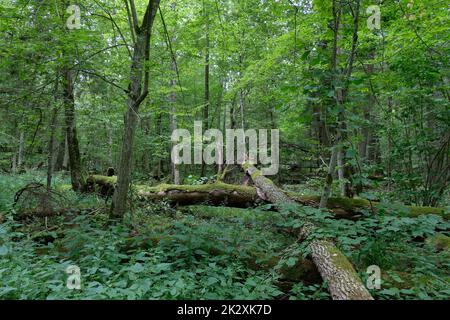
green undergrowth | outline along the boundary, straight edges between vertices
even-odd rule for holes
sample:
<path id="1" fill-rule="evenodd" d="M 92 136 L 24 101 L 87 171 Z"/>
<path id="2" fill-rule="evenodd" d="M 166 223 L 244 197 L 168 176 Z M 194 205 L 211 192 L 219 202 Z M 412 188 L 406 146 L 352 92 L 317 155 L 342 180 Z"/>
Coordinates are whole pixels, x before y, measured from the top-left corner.
<path id="1" fill-rule="evenodd" d="M 45 181 L 45 175 L 32 174 L 18 176 L 0 176 L 0 299 L 326 299 L 330 299 L 326 283 L 322 282 L 308 257 L 308 243 L 314 238 L 331 238 L 353 265 L 364 283 L 368 279 L 367 266 L 378 265 L 381 271 L 381 288 L 370 290 L 375 299 L 449 299 L 449 255 L 448 240 L 450 225 L 440 215 L 429 214 L 416 217 L 405 216 L 397 205 L 383 205 L 375 215 L 367 208 L 362 209 L 363 217 L 356 221 L 334 219 L 332 214 L 309 207 L 284 206 L 276 211 L 269 205 L 248 209 L 206 206 L 202 205 L 174 208 L 163 202 L 153 203 L 132 202 L 132 208 L 123 221 L 109 221 L 109 206 L 105 200 L 94 195 L 79 195 L 62 186 L 69 183 L 67 176 L 55 176 L 56 190 L 64 195 L 64 206 L 82 209 L 46 219 L 39 217 L 21 220 L 11 202 L 16 191 L 31 181 Z M 66 287 L 68 276 L 65 269 L 71 265 L 79 266 L 81 273 L 81 290 L 71 290 Z M 297 235 L 306 217 L 319 227 L 311 237 L 300 242 Z"/>

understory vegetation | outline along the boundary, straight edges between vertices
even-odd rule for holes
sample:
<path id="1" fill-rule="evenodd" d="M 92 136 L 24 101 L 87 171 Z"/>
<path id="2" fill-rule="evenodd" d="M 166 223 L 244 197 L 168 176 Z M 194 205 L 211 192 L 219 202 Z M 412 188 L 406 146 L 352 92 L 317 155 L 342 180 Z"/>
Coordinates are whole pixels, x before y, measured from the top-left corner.
<path id="1" fill-rule="evenodd" d="M 450 241 L 445 236 L 450 228 L 450 224 L 439 215 L 422 215 L 416 218 L 407 217 L 407 207 L 385 205 L 375 217 L 368 208 L 364 218 L 357 221 L 331 219 L 330 213 L 304 206 L 301 213 L 287 206 L 280 212 L 273 211 L 270 205 L 247 209 L 207 206 L 203 205 L 175 208 L 163 203 L 138 203 L 122 222 L 110 221 L 104 198 L 92 194 L 78 195 L 65 186 L 71 181 L 66 177 L 57 174 L 55 187 L 64 197 L 64 206 L 71 208 L 81 207 L 86 209 L 73 213 L 68 210 L 64 216 L 21 218 L 13 205 L 14 189 L 28 183 L 43 180 L 45 176 L 42 172 L 33 172 L 17 176 L 3 175 L 0 180 L 1 207 L 0 244 L 0 298 L 5 299 L 298 299 L 331 299 L 316 269 L 308 259 L 307 242 L 299 242 L 295 231 L 301 224 L 300 216 L 308 216 L 322 226 L 313 237 L 334 237 L 339 247 L 351 261 L 364 280 L 368 276 L 364 271 L 369 265 L 378 265 L 382 271 L 381 289 L 370 291 L 376 299 L 449 299 Z M 82 271 L 82 290 L 68 290 L 66 286 L 67 276 L 66 267 L 76 264 Z"/>
<path id="2" fill-rule="evenodd" d="M 195 299 L 322 300 L 450 300 L 450 19 L 448 1 L 431 0 L 0 0 L 0 299 Z"/>

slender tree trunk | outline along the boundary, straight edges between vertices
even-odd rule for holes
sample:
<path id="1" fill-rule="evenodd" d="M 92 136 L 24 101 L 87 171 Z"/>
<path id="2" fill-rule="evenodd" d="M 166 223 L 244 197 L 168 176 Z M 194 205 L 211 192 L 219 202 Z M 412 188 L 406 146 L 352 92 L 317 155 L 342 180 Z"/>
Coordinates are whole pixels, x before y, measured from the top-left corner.
<path id="1" fill-rule="evenodd" d="M 339 92 L 333 83 L 337 81 L 338 48 L 339 29 L 340 23 L 341 12 L 341 8 L 337 6 L 337 1 L 333 0 L 332 4 L 333 24 L 333 41 L 331 61 L 331 79 L 330 84 L 333 89 L 336 96 L 334 101 L 334 105 L 339 109 Z M 331 194 L 334 173 L 335 173 L 337 161 L 341 140 L 340 130 L 338 125 L 337 130 L 337 137 L 331 151 L 330 163 L 329 165 L 325 183 L 322 192 L 320 204 L 320 208 L 324 208 L 327 206 L 328 200 Z"/>
<path id="2" fill-rule="evenodd" d="M 20 131 L 19 138 L 18 159 L 17 157 L 17 168 L 20 170 L 22 166 L 24 153 L 24 132 L 22 131 Z"/>
<path id="3" fill-rule="evenodd" d="M 351 186 L 351 169 L 346 166 L 345 156 L 346 152 L 345 146 L 341 143 L 347 139 L 347 126 L 345 112 L 345 105 L 348 94 L 349 80 L 352 74 L 354 60 L 356 53 L 356 48 L 358 40 L 358 30 L 359 18 L 360 0 L 356 0 L 355 7 L 351 6 L 353 18 L 353 27 L 352 48 L 347 63 L 347 68 L 340 78 L 342 78 L 343 85 L 339 87 L 337 70 L 338 43 L 340 20 L 342 9 L 338 4 L 337 0 L 333 0 L 332 8 L 333 12 L 333 50 L 332 54 L 331 67 L 334 83 L 335 100 L 338 113 L 338 118 L 337 135 L 340 139 L 336 139 L 335 145 L 339 145 L 340 150 L 338 153 L 337 157 L 341 164 L 339 167 L 339 176 L 341 183 L 343 186 L 341 189 L 346 197 L 352 197 L 353 194 Z"/>
<path id="4" fill-rule="evenodd" d="M 162 121 L 162 112 L 158 113 L 156 120 L 156 129 L 155 127 L 156 132 L 159 137 L 162 137 L 163 132 Z M 159 157 L 157 160 L 156 165 L 156 171 L 155 169 L 157 179 L 159 180 L 162 178 L 163 174 L 163 158 Z"/>
<path id="5" fill-rule="evenodd" d="M 170 114 L 170 126 L 171 132 L 172 132 L 177 129 L 176 104 L 177 96 L 175 90 L 177 83 L 175 79 L 176 73 L 176 66 L 175 61 L 172 61 L 171 67 L 173 75 L 174 78 L 170 81 L 170 85 L 171 85 L 173 91 L 170 95 L 169 100 L 171 109 Z M 174 184 L 180 184 L 180 174 L 178 165 L 171 161 L 171 166 L 172 180 Z M 175 146 L 173 142 L 172 147 Z"/>
<path id="6" fill-rule="evenodd" d="M 50 133 L 48 147 L 47 170 L 47 183 L 46 187 L 49 192 L 51 190 L 53 171 L 54 145 L 56 126 L 57 117 L 58 113 L 58 98 L 59 80 L 60 82 L 59 75 L 59 70 L 56 71 L 56 76 L 54 90 L 54 106 L 52 109 L 50 124 Z"/>
<path id="7" fill-rule="evenodd" d="M 340 184 L 341 196 L 345 197 L 346 195 L 346 189 L 345 174 L 345 169 L 344 156 L 342 148 L 338 146 L 337 158 L 338 172 L 338 177 Z"/>
<path id="8" fill-rule="evenodd" d="M 17 165 L 18 151 L 18 147 L 14 146 L 11 160 L 11 170 L 14 175 L 17 171 Z M 17 141 L 18 138 L 17 137 L 19 134 L 17 127 L 18 129 L 17 119 L 15 119 L 14 118 L 13 123 L 15 129 L 13 134 L 16 141 Z"/>
<path id="9" fill-rule="evenodd" d="M 328 201 L 329 197 L 330 199 L 333 180 L 333 176 L 335 172 L 336 168 L 337 157 L 338 151 L 338 146 L 333 146 L 331 155 L 330 159 L 330 163 L 328 169 L 326 180 L 321 197 L 319 207 L 322 208 L 326 208 L 328 203 Z"/>
<path id="10" fill-rule="evenodd" d="M 65 135 L 64 143 L 65 141 L 64 148 L 64 156 L 62 168 L 65 170 L 69 170 L 69 153 L 68 148 L 67 135 Z"/>
<path id="11" fill-rule="evenodd" d="M 55 146 L 54 148 L 55 141 L 55 137 L 56 125 L 58 110 L 56 103 L 53 109 L 52 110 L 52 114 L 50 122 L 50 134 L 48 146 L 47 170 L 47 190 L 50 190 L 51 188 L 53 172 L 54 158 Z"/>
<path id="12" fill-rule="evenodd" d="M 81 190 L 83 183 L 80 153 L 76 127 L 74 92 L 74 84 L 72 72 L 69 68 L 63 69 L 63 84 L 64 82 L 63 98 L 65 113 L 65 117 L 67 140 L 68 145 L 69 163 L 71 178 L 72 189 L 75 191 Z"/>
<path id="13" fill-rule="evenodd" d="M 221 113 L 223 99 L 224 83 L 224 81 L 222 77 L 220 84 L 221 82 L 221 88 L 219 101 L 218 101 L 216 109 L 217 119 L 217 128 L 220 129 L 221 127 L 221 118 L 222 111 Z M 220 179 L 223 169 L 223 165 L 224 167 L 223 160 L 222 163 L 217 164 L 217 179 Z M 223 148 L 219 148 L 219 159 L 223 159 Z M 223 120 L 224 123 L 223 128 L 225 128 L 225 116 Z M 225 129 L 224 131 L 221 132 L 225 132 Z"/>
<path id="14" fill-rule="evenodd" d="M 13 174 L 15 174 L 17 171 L 17 152 L 14 151 L 12 156 L 11 163 L 11 169 Z"/>
<path id="15" fill-rule="evenodd" d="M 374 142 L 372 138 L 372 133 L 370 129 L 371 114 L 375 105 L 375 100 L 374 93 L 370 89 L 367 98 L 367 103 L 364 104 L 363 108 L 363 112 L 364 124 L 361 129 L 362 139 L 359 145 L 359 157 L 363 163 L 365 160 L 370 161 L 374 160 Z M 369 63 L 366 68 L 366 72 L 369 76 L 373 74 L 375 69 L 373 63 Z M 373 59 L 375 56 L 374 52 L 369 53 L 369 59 Z"/>
<path id="16" fill-rule="evenodd" d="M 64 165 L 64 159 L 66 151 L 66 130 L 64 126 L 62 126 L 61 129 L 60 140 L 58 145 L 56 149 L 57 149 L 57 153 L 53 163 L 54 163 L 53 169 L 56 173 L 56 171 L 60 171 L 63 169 Z"/>
<path id="17" fill-rule="evenodd" d="M 329 146 L 330 142 L 329 143 L 328 130 L 326 124 L 326 116 L 324 113 L 326 112 L 325 108 L 320 105 L 318 105 L 314 104 L 313 109 L 312 107 L 313 113 L 312 122 L 313 130 L 315 138 L 319 141 L 319 145 L 322 146 Z"/>
<path id="18" fill-rule="evenodd" d="M 177 95 L 176 91 L 177 81 L 177 71 L 176 52 L 172 52 L 173 56 L 172 58 L 171 65 L 172 78 L 170 81 L 170 86 L 172 90 L 169 96 L 170 112 L 170 116 L 169 120 L 171 133 L 177 129 L 177 114 L 176 116 L 177 109 L 176 105 L 177 101 Z M 178 165 L 172 161 L 171 156 L 169 158 L 171 165 L 171 172 L 172 182 L 177 185 L 181 183 L 180 178 L 180 173 Z M 176 27 L 174 27 L 172 40 L 172 44 L 176 43 Z M 174 1 L 170 6 L 172 11 L 175 13 L 176 11 L 176 2 Z M 172 149 L 175 145 L 175 143 L 172 143 Z"/>
<path id="19" fill-rule="evenodd" d="M 204 77 L 204 97 L 203 120 L 203 130 L 208 130 L 209 126 L 209 117 L 210 95 L 210 60 L 210 50 L 209 45 L 210 47 L 209 32 L 209 17 L 206 9 L 204 1 L 203 4 L 203 8 L 206 21 L 205 42 L 205 54 Z M 202 161 L 201 170 L 201 176 L 206 176 L 206 165 L 204 161 Z"/>
<path id="20" fill-rule="evenodd" d="M 118 171 L 118 185 L 113 200 L 113 215 L 120 217 L 125 213 L 127 205 L 127 199 L 129 187 L 131 180 L 132 160 L 135 132 L 138 120 L 138 116 L 137 114 L 140 103 L 138 100 L 141 94 L 142 86 L 141 80 L 144 72 L 145 50 L 145 37 L 142 35 L 138 35 L 137 42 L 134 53 L 130 81 L 130 91 L 127 104 L 127 109 L 124 116 L 124 127 Z"/>
<path id="21" fill-rule="evenodd" d="M 113 154 L 113 129 L 110 125 L 107 130 L 108 136 L 108 163 L 109 167 L 114 167 Z"/>
<path id="22" fill-rule="evenodd" d="M 241 121 L 241 129 L 245 130 L 244 108 L 244 101 L 245 99 L 243 90 L 242 87 L 239 91 L 239 102 Z M 241 54 L 239 56 L 239 63 L 240 73 L 242 73 L 243 65 L 243 58 Z M 245 141 L 244 142 L 245 144 Z"/>
<path id="23" fill-rule="evenodd" d="M 151 151 L 146 149 L 148 148 L 144 148 L 142 156 L 142 170 L 145 172 L 149 172 L 151 171 L 150 166 L 150 155 L 149 152 Z M 140 120 L 144 122 L 146 122 L 142 125 L 143 127 L 144 135 L 146 138 L 150 137 L 151 127 L 150 123 L 151 121 L 150 117 L 145 117 L 147 118 Z"/>
<path id="24" fill-rule="evenodd" d="M 392 119 L 392 96 L 388 97 L 388 118 L 387 139 L 387 171 L 388 181 L 387 188 L 389 192 L 391 190 L 392 172 L 392 143 L 393 145 L 392 136 L 392 124 L 393 126 Z"/>
<path id="25" fill-rule="evenodd" d="M 136 33 L 136 38 L 130 71 L 130 81 L 128 89 L 128 95 L 127 108 L 124 118 L 124 131 L 122 139 L 122 144 L 118 169 L 118 176 L 117 187 L 114 192 L 111 216 L 122 217 L 126 211 L 127 205 L 127 199 L 129 188 L 131 182 L 132 160 L 135 132 L 137 124 L 139 107 L 146 97 L 148 93 L 149 75 L 147 63 L 149 58 L 150 50 L 150 39 L 153 22 L 158 9 L 160 0 L 149 0 L 141 26 L 138 28 L 137 14 L 134 1 L 130 1 L 131 16 L 133 20 L 131 24 L 133 27 L 131 31 Z"/>

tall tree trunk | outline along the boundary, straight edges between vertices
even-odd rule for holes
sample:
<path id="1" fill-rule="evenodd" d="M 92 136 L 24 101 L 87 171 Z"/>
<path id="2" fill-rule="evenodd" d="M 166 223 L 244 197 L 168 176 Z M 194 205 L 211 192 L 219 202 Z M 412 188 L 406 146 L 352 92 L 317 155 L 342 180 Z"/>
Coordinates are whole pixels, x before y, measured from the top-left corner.
<path id="1" fill-rule="evenodd" d="M 24 134 L 23 130 L 21 130 L 19 136 L 19 143 L 18 154 L 17 163 L 17 167 L 20 171 L 23 162 L 24 150 Z"/>
<path id="2" fill-rule="evenodd" d="M 118 185 L 115 192 L 113 200 L 113 215 L 118 216 L 123 216 L 127 206 L 127 198 L 129 187 L 131 180 L 132 160 L 135 132 L 138 119 L 138 110 L 139 106 L 142 101 L 138 100 L 141 95 L 142 85 L 142 78 L 144 71 L 145 52 L 146 40 L 146 36 L 142 34 L 137 36 L 137 41 L 134 52 L 132 64 L 129 89 L 130 89 L 127 105 L 127 109 L 124 116 L 124 130 L 122 140 L 120 158 L 118 170 Z"/>
<path id="3" fill-rule="evenodd" d="M 320 146 L 329 146 L 330 142 L 329 143 L 328 131 L 325 118 L 326 118 L 326 113 L 325 115 L 326 110 L 320 105 L 314 104 L 312 110 L 313 110 L 312 125 L 315 138 L 318 140 Z"/>
<path id="4" fill-rule="evenodd" d="M 224 79 L 222 78 L 220 82 L 221 85 L 220 90 L 220 95 L 219 100 L 217 103 L 216 109 L 217 119 L 217 127 L 219 130 L 222 126 L 221 125 L 222 118 L 221 114 L 224 90 Z M 222 163 L 218 163 L 217 166 L 217 179 L 220 179 L 223 169 L 223 160 Z M 219 159 L 223 159 L 223 149 L 219 147 Z M 223 128 L 225 129 L 225 114 L 223 118 L 224 125 L 223 123 Z M 224 130 L 221 132 L 225 132 L 225 130 Z"/>
<path id="5" fill-rule="evenodd" d="M 203 5 L 204 15 L 206 20 L 205 25 L 206 28 L 205 33 L 205 49 L 204 82 L 204 96 L 203 119 L 203 130 L 208 130 L 209 126 L 209 117 L 210 95 L 210 79 L 209 81 L 210 75 L 210 50 L 209 45 L 210 47 L 209 32 L 209 18 L 205 4 L 203 0 Z M 202 161 L 201 170 L 201 176 L 206 176 L 206 165 L 204 161 Z"/>
<path id="6" fill-rule="evenodd" d="M 176 114 L 177 110 L 176 106 L 177 98 L 176 90 L 177 82 L 176 77 L 177 79 L 177 71 L 176 52 L 172 52 L 173 56 L 172 57 L 171 66 L 172 78 L 170 81 L 170 86 L 172 90 L 169 96 L 170 112 L 170 120 L 169 118 L 171 132 L 177 129 L 177 116 Z M 172 182 L 177 185 L 181 183 L 180 178 L 180 173 L 178 164 L 174 163 L 171 159 L 171 157 L 169 157 L 171 165 L 171 174 Z M 173 31 L 172 44 L 176 42 L 176 26 Z M 176 13 L 176 2 L 174 1 L 170 6 L 172 11 Z M 174 147 L 175 143 L 172 143 L 172 148 Z"/>
<path id="7" fill-rule="evenodd" d="M 173 75 L 174 78 L 170 81 L 170 85 L 171 85 L 173 91 L 170 95 L 169 100 L 171 109 L 170 112 L 170 126 L 171 132 L 172 132 L 177 129 L 176 105 L 177 96 L 175 91 L 176 85 L 177 83 L 175 79 L 176 73 L 176 66 L 175 61 L 172 61 L 171 67 Z M 180 184 L 180 174 L 178 165 L 171 161 L 171 170 L 172 180 L 174 184 Z M 172 147 L 175 146 L 173 142 Z"/>
<path id="8" fill-rule="evenodd" d="M 47 170 L 47 183 L 46 187 L 49 192 L 51 190 L 53 171 L 54 145 L 56 126 L 58 111 L 58 93 L 60 77 L 59 70 L 57 70 L 56 73 L 55 83 L 54 90 L 54 107 L 52 108 L 51 119 L 49 124 L 50 126 L 50 131 L 48 147 Z"/>
<path id="9" fill-rule="evenodd" d="M 387 187 L 388 191 L 391 191 L 392 177 L 392 147 L 393 143 L 392 136 L 392 129 L 393 123 L 392 114 L 393 100 L 392 96 L 389 96 L 387 101 L 388 107 L 388 118 L 387 139 L 387 169 L 388 182 Z"/>
<path id="10" fill-rule="evenodd" d="M 340 184 L 341 196 L 345 197 L 346 195 L 346 189 L 345 174 L 345 169 L 344 156 L 342 148 L 339 146 L 337 146 L 338 151 L 337 154 L 338 175 L 339 182 Z"/>
<path id="11" fill-rule="evenodd" d="M 337 157 L 339 150 L 338 146 L 333 146 L 331 155 L 330 159 L 330 163 L 328 169 L 326 180 L 323 190 L 320 201 L 320 208 L 326 208 L 328 203 L 328 201 L 329 197 L 330 199 L 333 180 L 333 176 L 335 172 L 336 168 Z"/>
<path id="12" fill-rule="evenodd" d="M 345 112 L 345 105 L 349 89 L 349 81 L 352 74 L 354 61 L 358 39 L 359 12 L 360 6 L 360 0 L 356 0 L 355 7 L 349 4 L 352 11 L 353 19 L 353 29 L 352 46 L 350 54 L 348 58 L 346 71 L 341 75 L 342 81 L 342 86 L 339 86 L 337 75 L 338 55 L 338 44 L 340 20 L 342 9 L 337 0 L 333 0 L 332 8 L 333 14 L 333 50 L 332 54 L 331 67 L 333 78 L 335 97 L 335 101 L 338 113 L 337 138 L 334 144 L 340 148 L 338 152 L 337 157 L 341 164 L 339 167 L 339 175 L 342 186 L 343 184 L 342 191 L 346 197 L 352 197 L 353 195 L 351 184 L 351 169 L 346 164 L 345 158 L 346 150 L 342 142 L 346 140 L 347 136 L 347 126 Z"/>
<path id="13" fill-rule="evenodd" d="M 162 157 L 158 157 L 157 159 L 156 168 L 154 176 L 156 176 L 159 181 L 162 178 L 163 174 L 163 161 L 164 161 Z M 161 138 L 163 133 L 162 120 L 162 112 L 158 113 L 156 120 L 156 132 L 159 138 Z"/>
<path id="14" fill-rule="evenodd" d="M 63 163 L 66 150 L 66 130 L 64 126 L 62 126 L 62 134 L 60 135 L 60 139 L 59 143 L 57 147 L 57 153 L 53 163 L 55 163 L 54 164 L 53 168 L 55 172 L 60 171 L 62 170 L 64 165 Z"/>
<path id="15" fill-rule="evenodd" d="M 108 139 L 108 163 L 109 167 L 114 167 L 113 152 L 113 129 L 110 125 L 107 129 Z"/>
<path id="16" fill-rule="evenodd" d="M 73 71 L 66 67 L 63 71 L 63 98 L 65 114 L 66 131 L 67 137 L 69 159 L 69 163 L 71 178 L 72 189 L 75 191 L 80 191 L 84 183 L 83 183 L 80 153 L 76 127 L 75 111 L 74 90 Z"/>
<path id="17" fill-rule="evenodd" d="M 11 170 L 14 175 L 17 171 L 17 164 L 18 152 L 18 148 L 15 146 L 12 148 L 13 150 L 11 161 Z M 17 127 L 18 129 L 17 119 L 14 118 L 13 123 L 15 129 L 13 134 L 15 142 L 16 141 L 19 139 L 17 137 L 19 133 Z"/>
<path id="18" fill-rule="evenodd" d="M 369 91 L 367 98 L 367 103 L 364 104 L 363 109 L 363 114 L 364 124 L 361 129 L 362 139 L 359 145 L 359 157 L 363 163 L 364 160 L 370 161 L 374 160 L 374 144 L 373 137 L 372 133 L 370 129 L 371 114 L 373 110 L 375 103 L 375 93 L 371 90 L 370 86 Z M 375 68 L 372 62 L 367 65 L 366 71 L 365 69 L 367 75 L 370 76 L 374 73 Z M 368 58 L 373 60 L 375 56 L 374 50 L 370 52 Z"/>
<path id="19" fill-rule="evenodd" d="M 127 205 L 127 199 L 129 188 L 131 181 L 132 159 L 135 132 L 137 124 L 139 107 L 146 97 L 148 93 L 149 75 L 147 63 L 149 59 L 150 49 L 150 41 L 151 31 L 154 19 L 159 6 L 160 0 L 149 0 L 141 26 L 138 26 L 137 13 L 133 0 L 129 0 L 132 20 L 131 24 L 134 28 L 130 31 L 136 33 L 136 43 L 135 41 L 130 72 L 130 81 L 128 89 L 128 94 L 127 109 L 124 116 L 124 130 L 118 170 L 118 176 L 117 187 L 114 194 L 111 215 L 118 217 L 122 217 L 126 211 Z"/>
<path id="20" fill-rule="evenodd" d="M 58 110 L 56 103 L 52 110 L 52 113 L 50 123 L 50 134 L 48 146 L 47 170 L 47 190 L 50 190 L 51 188 L 53 172 L 54 159 L 55 145 L 54 147 L 55 141 L 55 137 L 56 125 Z"/>
<path id="21" fill-rule="evenodd" d="M 11 163 L 11 169 L 13 174 L 15 174 L 17 171 L 17 152 L 14 151 L 12 156 Z"/>
<path id="22" fill-rule="evenodd" d="M 239 102 L 241 121 L 241 129 L 245 130 L 244 110 L 244 99 L 245 101 L 244 92 L 242 88 L 239 91 Z M 243 58 L 241 54 L 239 56 L 239 67 L 241 71 L 240 72 L 241 78 L 242 76 L 243 62 Z"/>
<path id="23" fill-rule="evenodd" d="M 68 148 L 67 135 L 65 135 L 64 156 L 62 168 L 65 170 L 69 170 L 69 153 Z"/>
<path id="24" fill-rule="evenodd" d="M 339 103 L 338 96 L 340 92 L 333 83 L 337 81 L 338 48 L 339 31 L 341 12 L 341 8 L 337 6 L 337 0 L 333 0 L 332 5 L 332 9 L 333 19 L 332 23 L 333 39 L 332 53 L 330 66 L 331 70 L 331 79 L 330 84 L 334 91 L 335 96 L 334 103 L 335 107 L 339 108 Z M 336 138 L 332 149 L 328 171 L 322 193 L 320 204 L 320 208 L 326 208 L 328 200 L 331 194 L 331 190 L 334 177 L 333 176 L 335 171 L 341 142 L 341 137 L 339 125 L 336 130 Z"/>

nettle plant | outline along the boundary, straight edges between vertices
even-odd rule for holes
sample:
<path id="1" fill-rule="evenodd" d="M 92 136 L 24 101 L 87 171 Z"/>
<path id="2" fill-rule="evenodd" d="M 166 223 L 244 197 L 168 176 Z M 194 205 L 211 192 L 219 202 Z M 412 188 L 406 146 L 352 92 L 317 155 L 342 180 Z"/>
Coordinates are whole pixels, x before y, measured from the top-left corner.
<path id="1" fill-rule="evenodd" d="M 83 214 L 67 222 L 63 235 L 55 235 L 56 240 L 46 243 L 38 243 L 25 233 L 14 231 L 24 226 L 13 221 L 0 225 L 0 273 L 2 280 L 0 291 L 0 298 L 16 299 L 20 298 L 37 299 L 269 299 L 282 295 L 276 284 L 278 276 L 276 272 L 269 270 L 256 270 L 248 267 L 245 261 L 251 251 L 262 247 L 269 248 L 266 233 L 258 237 L 255 231 L 243 237 L 245 225 L 235 226 L 236 221 L 225 219 L 212 219 L 204 220 L 189 216 L 179 216 L 177 221 L 167 220 L 166 212 L 157 213 L 153 211 L 147 219 L 169 222 L 164 228 L 156 228 L 154 224 L 150 229 L 136 230 L 131 223 L 108 225 L 99 218 Z M 66 268 L 71 265 L 79 266 L 81 273 L 81 290 L 69 290 L 66 285 L 67 277 Z"/>
<path id="2" fill-rule="evenodd" d="M 365 271 L 369 266 L 374 265 L 381 269 L 382 277 L 382 285 L 381 290 L 372 290 L 372 294 L 379 299 L 398 299 L 429 298 L 441 299 L 448 297 L 449 292 L 448 287 L 450 276 L 448 271 L 450 253 L 445 249 L 436 248 L 432 240 L 438 237 L 449 234 L 450 224 L 440 216 L 428 214 L 413 218 L 407 216 L 409 210 L 406 206 L 391 204 L 381 204 L 376 214 L 369 209 L 362 210 L 362 216 L 357 220 L 335 219 L 333 215 L 328 212 L 311 207 L 285 206 L 279 208 L 280 214 L 274 223 L 278 226 L 299 230 L 303 225 L 305 218 L 315 223 L 318 227 L 317 231 L 310 237 L 294 244 L 285 250 L 279 264 L 294 265 L 300 257 L 307 257 L 309 253 L 307 244 L 313 239 L 334 239 L 338 247 L 354 264 L 363 279 L 367 279 L 368 275 Z M 322 292 L 313 286 L 305 289 L 310 292 Z"/>

